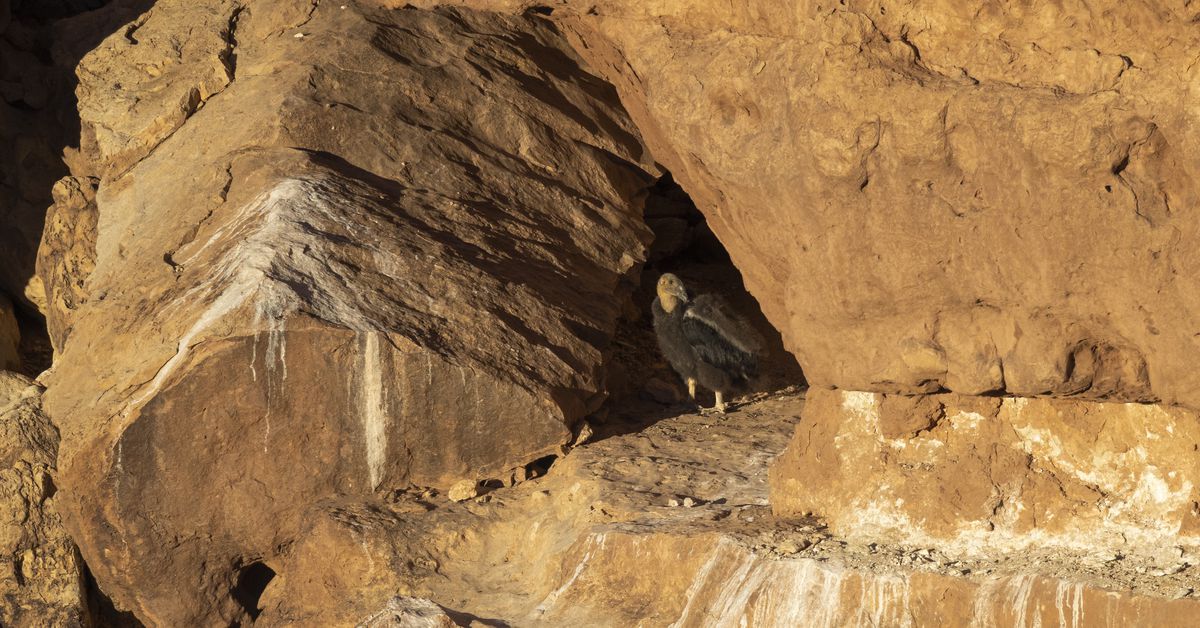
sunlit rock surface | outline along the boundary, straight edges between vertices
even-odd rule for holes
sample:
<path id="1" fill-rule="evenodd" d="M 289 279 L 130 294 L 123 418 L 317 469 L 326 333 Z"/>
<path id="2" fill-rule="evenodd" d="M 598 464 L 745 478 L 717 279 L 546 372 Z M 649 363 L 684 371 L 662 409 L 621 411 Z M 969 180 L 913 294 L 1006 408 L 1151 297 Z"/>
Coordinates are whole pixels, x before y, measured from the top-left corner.
<path id="1" fill-rule="evenodd" d="M 745 283 L 815 384 L 870 391 L 1048 394 L 1135 401 L 1159 399 L 1200 409 L 1200 375 L 1193 358 L 1200 345 L 1200 221 L 1190 209 L 1200 201 L 1193 173 L 1200 169 L 1200 129 L 1188 104 L 1198 85 L 1196 6 L 1113 0 L 1098 2 L 965 3 L 900 0 L 701 2 L 453 0 L 455 4 L 512 11 L 546 3 L 586 60 L 613 82 L 655 156 L 691 195 L 745 277 Z"/>
<path id="2" fill-rule="evenodd" d="M 984 556 L 1056 547 L 1102 556 L 1140 555 L 1160 562 L 1159 570 L 1175 570 L 1200 561 L 1200 457 L 1200 421 L 1194 412 L 1151 405 L 1020 398 L 979 398 L 951 394 L 914 398 L 859 392 L 811 390 L 803 419 L 787 450 L 772 466 L 772 508 L 781 517 L 817 514 L 839 534 L 860 539 L 931 545 L 971 555 Z"/>
<path id="3" fill-rule="evenodd" d="M 67 523 L 101 586 L 119 606 L 158 626 L 247 621 L 253 613 L 234 591 L 248 564 L 274 562 L 293 540 L 300 513 L 318 499 L 501 476 L 569 443 L 573 424 L 604 401 L 603 363 L 631 273 L 638 269 L 649 234 L 640 219 L 641 199 L 653 168 L 611 88 L 586 72 L 551 27 L 533 18 L 488 16 L 466 11 L 367 11 L 353 5 L 276 2 L 250 5 L 162 1 L 138 19 L 136 32 L 117 32 L 84 58 L 79 73 L 86 151 L 98 176 L 96 241 L 59 227 L 47 233 L 64 253 L 42 266 L 55 301 L 52 319 L 60 354 L 47 382 L 46 408 L 62 430 L 60 485 Z M 88 214 L 87 181 L 63 183 L 61 211 Z M 173 37 L 185 25 L 193 34 L 181 50 Z M 163 59 L 163 68 L 147 74 L 139 64 Z M 87 267 L 83 286 L 63 279 Z"/>

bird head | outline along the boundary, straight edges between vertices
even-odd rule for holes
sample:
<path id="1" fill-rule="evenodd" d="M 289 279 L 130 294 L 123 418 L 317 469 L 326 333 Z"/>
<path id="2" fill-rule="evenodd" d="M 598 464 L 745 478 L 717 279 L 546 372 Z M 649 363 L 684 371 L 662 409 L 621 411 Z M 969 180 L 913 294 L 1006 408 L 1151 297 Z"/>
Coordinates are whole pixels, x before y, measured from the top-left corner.
<path id="1" fill-rule="evenodd" d="M 669 273 L 665 273 L 659 278 L 656 288 L 657 295 L 663 308 L 667 312 L 672 312 L 678 304 L 688 302 L 688 295 L 683 283 L 676 275 Z"/>

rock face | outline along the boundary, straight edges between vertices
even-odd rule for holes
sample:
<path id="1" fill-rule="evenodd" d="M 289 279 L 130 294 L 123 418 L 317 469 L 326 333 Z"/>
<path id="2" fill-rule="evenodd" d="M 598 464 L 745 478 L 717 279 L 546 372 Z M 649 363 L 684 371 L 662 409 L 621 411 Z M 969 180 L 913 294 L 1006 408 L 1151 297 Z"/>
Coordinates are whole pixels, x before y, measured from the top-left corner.
<path id="1" fill-rule="evenodd" d="M 1156 559 L 1143 562 L 1062 550 L 997 554 L 980 559 L 944 553 L 928 546 L 894 545 L 882 537 L 861 540 L 840 536 L 814 521 L 778 520 L 767 507 L 767 467 L 786 442 L 805 403 L 800 397 L 780 395 L 747 404 L 725 420 L 687 414 L 662 420 L 642 432 L 612 437 L 569 451 L 544 477 L 490 493 L 480 500 L 451 504 L 444 495 L 401 494 L 369 502 L 345 500 L 324 503 L 310 512 L 308 524 L 262 597 L 258 626 L 351 625 L 373 616 L 397 593 L 431 599 L 466 625 L 561 626 L 862 626 L 1188 626 L 1200 605 L 1191 595 L 1197 567 Z"/>
<path id="2" fill-rule="evenodd" d="M 74 310 L 88 299 L 87 282 L 94 270 L 98 215 L 94 198 L 98 180 L 90 177 L 65 177 L 56 183 L 52 191 L 54 202 L 48 213 L 37 261 L 38 276 L 42 281 L 45 297 L 44 313 L 46 317 L 48 331 L 54 345 L 60 350 L 69 332 L 68 323 Z"/>
<path id="3" fill-rule="evenodd" d="M 971 555 L 994 555 L 1056 546 L 1112 556 L 1172 554 L 1176 566 L 1200 560 L 1200 462 L 1194 452 L 1200 448 L 1200 417 L 1191 412 L 1152 405 L 1104 403 L 1046 399 L 980 398 L 949 394 L 915 398 L 859 392 L 814 390 L 809 393 L 804 418 L 786 452 L 771 467 L 771 500 L 775 515 L 787 517 L 816 513 L 837 533 L 848 537 L 948 549 Z"/>
<path id="4" fill-rule="evenodd" d="M 799 557 L 781 559 L 758 553 L 725 537 L 704 535 L 642 534 L 617 531 L 591 536 L 567 551 L 563 583 L 533 625 L 625 626 L 638 624 L 652 614 L 650 624 L 692 628 L 709 626 L 859 628 L 886 626 L 1060 626 L 1122 625 L 1185 626 L 1193 622 L 1200 605 L 1193 599 L 1156 599 L 1101 589 L 1082 583 L 1032 575 L 1012 575 L 968 578 L 911 569 L 882 574 L 870 569 Z M 660 573 L 653 586 L 639 586 L 630 573 Z"/>
<path id="5" fill-rule="evenodd" d="M 41 390 L 28 379 L 10 372 L 0 372 L 0 624 L 13 627 L 82 626 L 87 610 L 84 595 L 82 565 L 77 550 L 61 524 L 56 508 L 57 500 L 53 479 L 58 435 L 40 408 Z"/>
<path id="6" fill-rule="evenodd" d="M 1193 173 L 1200 169 L 1200 129 L 1181 95 L 1195 93 L 1200 65 L 1195 64 L 1197 7 L 1121 1 L 976 5 L 908 0 L 780 3 L 766 0 L 730 3 L 608 1 L 555 4 L 553 16 L 576 34 L 575 49 L 613 81 L 655 156 L 693 197 L 745 276 L 745 281 L 813 384 L 868 391 L 1045 394 L 1134 401 L 1159 399 L 1200 409 L 1200 373 L 1193 366 L 1200 330 L 1200 223 L 1188 209 L 1200 201 Z M 531 2 L 464 0 L 467 5 L 517 10 Z"/>
<path id="7" fill-rule="evenodd" d="M 648 232 L 640 220 L 641 196 L 650 181 L 640 142 L 610 87 L 588 74 L 549 24 L 534 17 L 486 16 L 467 11 L 363 10 L 353 3 L 164 1 L 84 58 L 79 72 L 87 167 L 100 179 L 92 210 L 85 182 L 63 182 L 56 213 L 98 214 L 93 254 L 89 232 L 69 219 L 53 220 L 43 274 L 56 302 L 52 319 L 60 351 L 47 381 L 46 408 L 61 428 L 60 481 L 67 523 L 100 584 L 118 605 L 159 626 L 249 621 L 255 612 L 243 585 L 254 570 L 272 568 L 292 540 L 300 512 L 322 498 L 493 477 L 560 449 L 577 421 L 603 401 L 602 367 L 627 280 L 643 258 Z M 73 269 L 89 268 L 86 284 L 70 283 Z M 185 26 L 192 33 L 182 48 L 175 37 Z"/>

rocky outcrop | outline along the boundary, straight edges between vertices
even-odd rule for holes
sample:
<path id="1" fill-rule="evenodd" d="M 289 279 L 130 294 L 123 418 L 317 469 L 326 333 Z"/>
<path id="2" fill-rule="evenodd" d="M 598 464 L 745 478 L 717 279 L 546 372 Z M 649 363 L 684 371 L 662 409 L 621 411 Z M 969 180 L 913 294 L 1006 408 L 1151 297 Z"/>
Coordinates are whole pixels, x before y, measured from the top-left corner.
<path id="1" fill-rule="evenodd" d="M 41 280 L 45 296 L 44 312 L 50 337 L 54 345 L 61 349 L 69 331 L 67 324 L 72 314 L 88 297 L 87 282 L 95 265 L 95 251 L 98 217 L 95 201 L 95 195 L 98 179 L 92 178 L 66 177 L 56 183 L 52 191 L 54 202 L 48 213 L 37 261 L 38 276 Z"/>
<path id="2" fill-rule="evenodd" d="M 878 571 L 879 565 L 847 564 L 844 557 L 779 557 L 721 536 L 616 531 L 587 537 L 566 553 L 562 586 L 530 625 L 628 626 L 642 622 L 660 626 L 697 627 L 710 626 L 856 628 L 951 625 L 978 628 L 997 626 L 1050 626 L 1131 625 L 1188 626 L 1200 605 L 1193 599 L 1156 599 L 1092 586 L 1086 583 L 1036 575 L 996 575 L 973 578 L 914 569 Z M 654 586 L 639 586 L 631 573 L 656 573 Z"/>
<path id="3" fill-rule="evenodd" d="M 0 371 L 0 624 L 13 627 L 82 626 L 87 612 L 84 595 L 83 566 L 75 547 L 62 525 L 56 508 L 58 500 L 53 479 L 58 434 L 40 408 L 41 389 L 22 376 Z"/>
<path id="4" fill-rule="evenodd" d="M 641 432 L 617 436 L 576 448 L 557 461 L 545 476 L 456 504 L 434 492 L 403 492 L 373 501 L 332 500 L 311 511 L 304 531 L 261 597 L 260 626 L 350 625 L 372 616 L 397 593 L 432 599 L 462 625 L 576 626 L 756 626 L 995 626 L 1186 625 L 1200 605 L 1194 598 L 1195 566 L 1175 570 L 1179 559 L 1103 555 L 1060 548 L 972 557 L 946 553 L 936 546 L 893 543 L 885 537 L 855 538 L 840 536 L 814 520 L 781 520 L 767 509 L 767 467 L 787 441 L 805 402 L 794 395 L 750 401 L 725 420 L 686 414 L 666 419 Z"/>
<path id="5" fill-rule="evenodd" d="M 1200 408 L 1200 374 L 1195 368 L 1199 223 L 1186 209 L 1200 201 L 1193 174 L 1200 166 L 1200 136 L 1180 94 L 1195 88 L 1196 7 L 1131 4 L 1112 0 L 1098 4 L 1035 2 L 1024 7 L 895 1 L 824 3 L 568 2 L 553 5 L 553 17 L 574 33 L 576 50 L 616 85 L 654 155 L 691 194 L 745 277 L 746 284 L 814 384 L 867 391 L 1044 394 L 1130 401 L 1160 400 Z M 472 6 L 518 11 L 536 3 L 506 0 L 462 0 Z"/>
<path id="6" fill-rule="evenodd" d="M 162 1 L 84 58 L 78 75 L 86 154 L 99 181 L 92 209 L 86 180 L 62 181 L 42 271 L 56 303 L 51 317 L 60 351 L 47 381 L 46 408 L 61 428 L 60 481 L 67 522 L 100 585 L 118 605 L 159 626 L 248 621 L 254 614 L 240 583 L 252 565 L 271 565 L 294 538 L 300 513 L 321 499 L 494 477 L 551 453 L 570 441 L 574 424 L 604 401 L 603 363 L 630 273 L 638 269 L 648 236 L 639 206 L 649 178 L 641 144 L 610 88 L 586 72 L 549 24 L 532 17 L 486 16 L 467 11 L 364 10 L 353 3 Z M 98 215 L 93 253 L 89 230 L 69 218 Z M 174 37 L 185 24 L 191 34 L 182 48 Z"/>
<path id="7" fill-rule="evenodd" d="M 1112 556 L 1148 555 L 1167 560 L 1167 571 L 1200 561 L 1200 463 L 1194 453 L 1200 446 L 1200 418 L 1192 412 L 1153 405 L 1014 398 L 982 398 L 947 394 L 917 398 L 859 392 L 812 390 L 790 448 L 772 465 L 772 506 L 776 516 L 793 517 L 816 513 L 838 534 L 853 538 L 939 548 L 980 557 L 1054 546 Z"/>
<path id="8" fill-rule="evenodd" d="M 556 461 L 545 476 L 456 503 L 443 491 L 402 491 L 374 500 L 349 499 L 327 500 L 306 513 L 302 530 L 286 556 L 273 566 L 279 575 L 261 593 L 259 626 L 352 625 L 373 614 L 395 594 L 427 598 L 459 615 L 487 625 L 556 626 L 626 626 L 638 623 L 630 609 L 656 595 L 660 604 L 639 607 L 645 625 L 667 625 L 680 616 L 687 574 L 704 563 L 703 551 L 724 535 L 749 538 L 772 527 L 766 505 L 766 463 L 784 446 L 803 401 L 791 395 L 753 405 L 741 422 L 721 421 L 690 413 L 660 422 L 646 431 L 607 439 L 574 449 Z M 628 567 L 624 581 L 572 588 L 573 575 L 610 560 Z M 647 547 L 638 565 L 622 552 L 607 554 L 604 539 L 622 537 L 627 531 Z M 693 537 L 696 557 L 678 558 L 680 548 L 659 535 Z M 631 604 L 616 601 L 621 595 L 631 598 Z"/>

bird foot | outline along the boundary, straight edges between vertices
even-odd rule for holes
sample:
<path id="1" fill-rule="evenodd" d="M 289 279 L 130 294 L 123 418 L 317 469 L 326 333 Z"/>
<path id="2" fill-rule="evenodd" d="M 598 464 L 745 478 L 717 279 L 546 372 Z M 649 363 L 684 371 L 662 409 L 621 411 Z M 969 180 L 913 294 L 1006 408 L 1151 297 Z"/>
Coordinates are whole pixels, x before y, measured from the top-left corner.
<path id="1" fill-rule="evenodd" d="M 724 400 L 723 393 L 719 391 L 715 391 L 715 405 L 711 408 L 701 408 L 700 411 L 701 415 L 714 414 L 719 414 L 724 415 L 726 412 L 726 404 Z"/>

